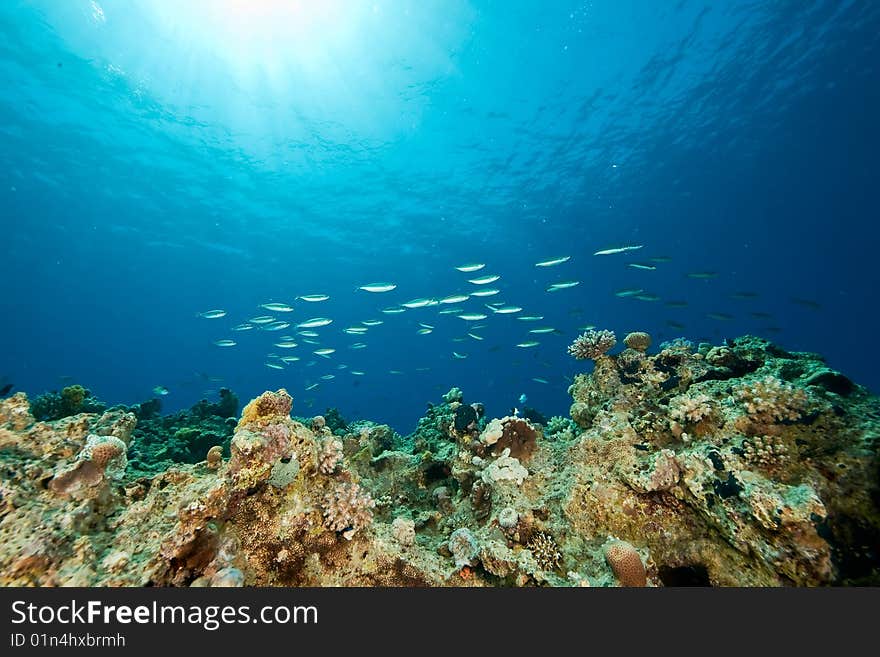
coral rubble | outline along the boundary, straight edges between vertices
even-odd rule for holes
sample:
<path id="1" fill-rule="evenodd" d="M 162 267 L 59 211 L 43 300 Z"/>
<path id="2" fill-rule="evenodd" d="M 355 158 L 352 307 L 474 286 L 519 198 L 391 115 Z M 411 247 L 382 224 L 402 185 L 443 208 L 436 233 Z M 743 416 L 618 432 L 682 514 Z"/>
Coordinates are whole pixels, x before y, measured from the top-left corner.
<path id="1" fill-rule="evenodd" d="M 172 586 L 331 585 L 366 586 L 647 586 L 680 585 L 753 586 L 880 584 L 880 401 L 812 354 L 788 352 L 764 340 L 745 337 L 718 346 L 665 343 L 652 355 L 648 334 L 630 333 L 620 354 L 612 355 L 613 333 L 581 335 L 570 353 L 595 364 L 571 384 L 571 418 L 555 417 L 544 423 L 516 415 L 490 419 L 456 387 L 428 409 L 413 434 L 402 437 L 386 426 L 366 421 L 344 422 L 336 411 L 312 418 L 292 418 L 294 401 L 285 390 L 263 393 L 238 412 L 238 401 L 228 391 L 218 404 L 201 403 L 184 413 L 162 417 L 155 406 L 105 408 L 77 389 L 32 403 L 20 392 L 0 402 L 0 585 Z"/>

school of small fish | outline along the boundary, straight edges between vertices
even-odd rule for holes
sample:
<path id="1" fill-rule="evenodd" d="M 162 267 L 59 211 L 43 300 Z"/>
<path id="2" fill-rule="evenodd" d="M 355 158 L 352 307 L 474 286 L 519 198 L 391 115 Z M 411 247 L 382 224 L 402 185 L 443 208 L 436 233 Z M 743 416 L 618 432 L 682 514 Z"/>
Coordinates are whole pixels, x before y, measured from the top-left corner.
<path id="1" fill-rule="evenodd" d="M 467 274 L 481 273 L 471 278 L 463 277 L 458 290 L 448 294 L 418 297 L 373 309 L 375 313 L 386 316 L 387 320 L 368 316 L 340 329 L 343 334 L 363 338 L 374 328 L 407 320 L 392 317 L 417 311 L 420 319 L 436 318 L 434 323 L 417 322 L 413 332 L 431 343 L 439 339 L 436 334 L 446 335 L 453 344 L 491 339 L 484 331 L 491 328 L 489 324 L 474 324 L 495 316 L 511 315 L 516 320 L 529 323 L 543 321 L 544 314 L 525 314 L 527 308 L 506 301 L 490 302 L 488 298 L 502 294 L 516 296 L 516 290 L 505 289 L 502 274 L 495 273 L 483 274 L 487 263 L 471 262 L 454 266 L 455 270 Z M 331 295 L 322 291 L 290 296 L 294 303 L 283 300 L 266 300 L 255 307 L 274 314 L 256 315 L 229 327 L 228 331 L 253 333 L 282 331 L 293 327 L 293 334 L 276 337 L 271 344 L 276 348 L 286 350 L 296 349 L 302 343 L 308 344 L 312 354 L 331 361 L 339 354 L 337 347 L 359 350 L 369 347 L 365 341 L 346 344 L 316 330 L 330 326 L 335 321 L 330 317 L 313 317 L 297 322 L 279 318 L 296 312 L 295 302 L 299 301 L 312 305 L 330 301 Z M 647 282 L 672 261 L 670 256 L 659 255 L 629 262 L 614 258 L 596 258 L 640 273 L 633 273 L 634 280 L 645 281 L 645 285 L 608 290 L 614 298 L 651 303 L 661 301 L 661 296 L 649 290 Z M 539 336 L 564 336 L 566 331 L 547 325 L 530 328 L 524 325 L 520 341 L 507 344 L 518 351 L 541 347 Z M 356 286 L 355 290 L 388 299 L 398 287 L 398 283 L 381 281 Z M 301 360 L 300 356 L 268 353 L 264 362 L 266 368 L 282 371 Z M 553 294 L 581 286 L 583 280 L 536 281 L 546 293 Z M 534 263 L 536 277 L 544 270 L 555 270 L 573 259 L 571 255 L 558 255 Z M 592 256 L 612 256 L 645 249 L 644 244 L 628 244 L 595 250 Z M 720 276 L 719 271 L 703 270 L 684 273 L 684 277 L 707 284 Z M 196 313 L 197 318 L 215 321 L 229 316 L 227 309 L 214 308 Z M 730 299 L 748 302 L 759 299 L 759 294 L 749 291 L 737 290 L 726 295 Z M 466 323 L 465 332 L 448 337 L 448 330 L 460 324 L 444 324 L 443 316 L 457 318 Z M 688 301 L 680 298 L 665 300 L 661 307 L 671 310 L 689 308 Z M 723 322 L 734 320 L 734 315 L 713 310 L 702 314 L 707 319 Z M 364 369 L 349 369 L 347 363 L 338 363 L 335 368 L 357 377 L 369 376 Z M 237 346 L 237 341 L 227 337 L 217 337 L 212 344 L 226 349 Z M 792 298 L 791 302 L 812 310 L 820 309 L 819 304 L 808 299 Z M 457 347 L 446 352 L 452 360 L 468 359 L 468 353 Z M 748 315 L 755 320 L 772 320 L 772 314 L 752 310 Z M 676 319 L 666 319 L 665 325 L 677 331 L 685 330 L 685 325 Z M 336 374 L 315 374 L 317 381 L 332 381 Z M 315 390 L 320 383 L 306 379 L 303 390 Z M 568 312 L 572 319 L 582 315 L 582 308 L 573 308 Z M 533 382 L 547 384 L 552 382 L 544 377 L 532 377 Z M 157 385 L 154 394 L 167 395 L 168 389 Z M 486 351 L 494 352 L 503 348 L 504 344 L 494 344 Z M 305 363 L 304 367 L 314 366 L 319 362 L 313 359 Z M 580 325 L 576 331 L 588 330 L 592 325 Z M 415 372 L 429 371 L 427 367 L 416 367 Z M 403 374 L 402 370 L 388 370 L 394 374 Z M 763 327 L 768 331 L 779 330 L 772 327 Z M 498 282 L 502 287 L 487 287 Z M 507 318 L 492 321 L 511 322 Z M 573 325 L 568 334 L 573 338 Z M 473 307 L 476 300 L 481 307 Z"/>

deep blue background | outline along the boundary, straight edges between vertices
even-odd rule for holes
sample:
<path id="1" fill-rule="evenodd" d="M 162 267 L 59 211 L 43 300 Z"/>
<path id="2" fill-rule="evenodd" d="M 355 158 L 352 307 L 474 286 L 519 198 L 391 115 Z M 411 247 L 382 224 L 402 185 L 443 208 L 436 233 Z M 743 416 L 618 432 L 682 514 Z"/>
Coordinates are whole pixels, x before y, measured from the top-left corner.
<path id="1" fill-rule="evenodd" d="M 818 352 L 856 381 L 877 391 L 877 224 L 880 4 L 867 2 L 435 2 L 369 2 L 347 46 L 314 54 L 320 66 L 298 66 L 299 51 L 264 52 L 243 71 L 188 40 L 189 33 L 166 33 L 147 2 L 93 1 L 0 3 L 0 314 L 0 380 L 33 393 L 80 381 L 105 401 L 131 403 L 148 398 L 154 385 L 168 386 L 165 409 L 181 408 L 226 384 L 245 400 L 268 388 L 288 387 L 304 416 L 336 405 L 347 418 L 367 417 L 409 432 L 426 405 L 455 384 L 497 416 L 506 413 L 522 392 L 546 415 L 566 413 L 568 379 L 583 368 L 564 349 L 584 325 L 651 332 L 657 342 L 678 336 L 715 342 L 749 332 L 771 338 L 787 349 Z M 546 319 L 530 325 L 510 315 L 489 317 L 479 342 L 465 336 L 465 321 L 425 308 L 391 316 L 377 311 L 408 300 L 474 289 L 453 266 L 473 261 L 488 263 L 480 273 L 499 273 L 502 293 L 486 300 L 510 302 Z M 283 351 L 270 346 L 281 333 L 229 332 L 270 300 L 293 303 L 292 322 L 323 315 L 335 321 L 321 332 L 321 345 L 338 349 L 329 359 L 312 357 L 310 344 Z M 535 326 L 555 326 L 563 334 L 539 336 L 539 348 L 515 348 Z M 362 336 L 345 335 L 341 329 L 371 317 L 385 320 Z M 303 357 L 280 372 L 264 366 L 272 352 Z M 395 292 L 371 295 L 355 287 L 375 280 L 398 283 Z M 640 251 L 598 258 L 593 251 L 621 244 L 645 244 Z M 641 287 L 660 301 L 617 298 L 615 289 Z M 655 256 L 673 257 L 650 272 L 626 267 Z M 563 266 L 539 270 L 535 261 L 571 254 Z M 581 284 L 549 295 L 547 284 L 569 278 Z M 215 307 L 229 311 L 224 319 L 204 320 L 195 313 Z M 330 293 L 326 303 L 296 302 L 296 295 Z M 211 343 L 229 336 L 240 344 L 227 350 Z M 719 273 L 706 281 L 685 276 L 701 270 Z M 417 336 L 420 321 L 437 327 L 431 335 Z M 360 340 L 369 348 L 353 352 L 346 346 Z M 754 292 L 754 299 L 730 298 L 736 292 Z"/>

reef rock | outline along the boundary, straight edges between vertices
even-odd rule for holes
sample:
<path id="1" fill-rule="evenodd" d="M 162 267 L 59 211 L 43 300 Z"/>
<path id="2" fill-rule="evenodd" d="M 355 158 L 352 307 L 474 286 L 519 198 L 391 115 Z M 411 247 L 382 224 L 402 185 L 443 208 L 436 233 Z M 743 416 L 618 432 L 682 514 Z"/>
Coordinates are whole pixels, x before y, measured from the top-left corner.
<path id="1" fill-rule="evenodd" d="M 363 421 L 342 424 L 291 418 L 294 399 L 284 390 L 264 393 L 243 407 L 238 423 L 223 416 L 238 403 L 230 392 L 217 408 L 206 403 L 170 417 L 119 408 L 102 411 L 87 406 L 85 388 L 45 399 L 39 422 L 23 392 L 0 401 L 0 585 L 165 586 L 639 586 L 685 585 L 758 586 L 880 585 L 880 497 L 878 448 L 880 401 L 812 354 L 790 353 L 764 340 L 745 338 L 697 348 L 683 341 L 662 344 L 649 355 L 650 339 L 637 332 L 618 355 L 608 354 L 609 337 L 575 350 L 590 371 L 577 375 L 571 388 L 572 418 L 552 418 L 544 428 L 520 417 L 484 418 L 457 387 L 428 409 L 413 435 L 399 436 L 387 426 Z"/>

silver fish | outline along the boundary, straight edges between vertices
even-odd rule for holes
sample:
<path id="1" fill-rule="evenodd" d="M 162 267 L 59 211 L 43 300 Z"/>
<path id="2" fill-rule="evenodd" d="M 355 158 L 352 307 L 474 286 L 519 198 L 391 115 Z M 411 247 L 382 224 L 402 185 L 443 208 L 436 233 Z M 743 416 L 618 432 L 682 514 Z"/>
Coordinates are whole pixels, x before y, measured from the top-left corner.
<path id="1" fill-rule="evenodd" d="M 260 308 L 261 307 L 267 310 L 275 312 L 292 312 L 293 308 L 286 304 L 273 302 L 269 303 L 261 304 Z"/>
<path id="2" fill-rule="evenodd" d="M 471 293 L 470 296 L 477 297 L 485 297 L 492 296 L 498 294 L 501 290 L 494 288 L 488 288 L 484 289 L 477 290 Z"/>
<path id="3" fill-rule="evenodd" d="M 214 309 L 207 311 L 197 313 L 197 316 L 204 318 L 211 319 L 221 318 L 227 315 L 227 311 L 220 309 Z"/>
<path id="4" fill-rule="evenodd" d="M 610 248 L 598 251 L 592 255 L 609 255 L 621 253 L 629 251 L 641 249 L 645 245 L 634 245 L 630 246 L 626 246 L 615 248 Z"/>
<path id="5" fill-rule="evenodd" d="M 534 265 L 537 267 L 546 267 L 555 266 L 566 262 L 570 260 L 571 256 L 564 256 L 556 258 L 539 262 Z"/>
<path id="6" fill-rule="evenodd" d="M 463 302 L 469 299 L 469 295 L 463 294 L 453 294 L 455 295 L 450 295 L 439 300 L 439 303 L 444 304 L 454 304 Z"/>
<path id="7" fill-rule="evenodd" d="M 580 284 L 580 281 L 565 281 L 552 284 L 546 289 L 547 292 L 551 292 L 574 287 Z"/>
<path id="8" fill-rule="evenodd" d="M 381 293 L 390 291 L 396 289 L 397 285 L 389 283 L 372 283 L 360 286 L 358 289 L 369 292 L 376 293 Z"/>
<path id="9" fill-rule="evenodd" d="M 456 266 L 455 269 L 462 272 L 468 273 L 472 272 L 477 271 L 485 267 L 485 263 L 470 263 L 460 266 Z"/>
<path id="10" fill-rule="evenodd" d="M 433 299 L 425 298 L 419 298 L 421 299 L 416 299 L 400 304 L 406 308 L 413 309 L 420 308 L 432 305 Z"/>
<path id="11" fill-rule="evenodd" d="M 473 279 L 469 279 L 468 282 L 477 285 L 483 285 L 491 283 L 496 281 L 500 279 L 500 275 L 488 275 L 480 277 Z"/>
<path id="12" fill-rule="evenodd" d="M 322 327 L 330 324 L 334 320 L 327 318 L 319 318 L 313 318 L 299 324 L 297 324 L 297 328 L 313 328 Z"/>

